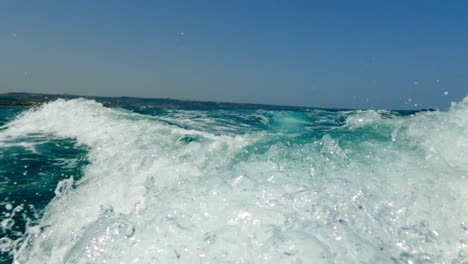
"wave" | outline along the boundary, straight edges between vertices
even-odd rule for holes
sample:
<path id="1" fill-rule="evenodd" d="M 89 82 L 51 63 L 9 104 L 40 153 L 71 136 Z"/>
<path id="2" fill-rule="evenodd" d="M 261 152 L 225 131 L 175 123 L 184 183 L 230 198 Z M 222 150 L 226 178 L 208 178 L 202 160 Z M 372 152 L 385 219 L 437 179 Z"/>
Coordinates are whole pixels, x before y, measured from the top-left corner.
<path id="1" fill-rule="evenodd" d="M 196 263 L 379 263 L 396 262 L 415 263 L 464 262 L 468 253 L 465 242 L 468 231 L 468 181 L 468 97 L 445 112 L 421 112 L 407 117 L 380 111 L 353 112 L 233 111 L 229 112 L 175 111 L 162 115 L 147 115 L 119 109 L 110 109 L 87 99 L 59 100 L 25 112 L 0 131 L 0 142 L 8 142 L 15 138 L 38 133 L 73 139 L 89 148 L 87 156 L 90 163 L 84 169 L 82 178 L 61 181 L 56 190 L 56 196 L 46 208 L 39 224 L 29 226 L 23 237 L 21 246 L 14 250 L 14 263 Z"/>

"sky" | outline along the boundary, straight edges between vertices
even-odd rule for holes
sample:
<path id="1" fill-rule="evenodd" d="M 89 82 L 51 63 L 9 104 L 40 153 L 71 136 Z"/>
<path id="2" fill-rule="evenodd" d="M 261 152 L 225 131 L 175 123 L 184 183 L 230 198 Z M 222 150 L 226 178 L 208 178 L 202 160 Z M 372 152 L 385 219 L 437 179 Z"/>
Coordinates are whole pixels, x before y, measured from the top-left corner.
<path id="1" fill-rule="evenodd" d="M 62 1 L 40 0 L 22 1 L 5 0 L 0 2 L 0 93 L 9 92 L 60 93 L 83 95 L 147 97 L 307 106 L 318 107 L 406 109 L 435 108 L 446 109 L 452 101 L 461 101 L 468 93 L 468 1 L 273 1 L 104 1 Z"/>

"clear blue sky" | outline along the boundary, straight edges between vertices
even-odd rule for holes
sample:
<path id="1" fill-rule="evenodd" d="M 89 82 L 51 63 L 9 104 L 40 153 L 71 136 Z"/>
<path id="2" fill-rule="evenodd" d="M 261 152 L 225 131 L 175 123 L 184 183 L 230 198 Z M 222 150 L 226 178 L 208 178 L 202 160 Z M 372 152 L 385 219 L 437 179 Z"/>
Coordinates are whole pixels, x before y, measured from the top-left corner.
<path id="1" fill-rule="evenodd" d="M 450 101 L 460 101 L 468 92 L 468 1 L 228 1 L 122 1 L 6 1 L 0 1 L 0 92 L 35 92 L 117 96 L 166 97 L 185 99 L 296 105 L 324 107 L 404 108 L 447 107 Z"/>

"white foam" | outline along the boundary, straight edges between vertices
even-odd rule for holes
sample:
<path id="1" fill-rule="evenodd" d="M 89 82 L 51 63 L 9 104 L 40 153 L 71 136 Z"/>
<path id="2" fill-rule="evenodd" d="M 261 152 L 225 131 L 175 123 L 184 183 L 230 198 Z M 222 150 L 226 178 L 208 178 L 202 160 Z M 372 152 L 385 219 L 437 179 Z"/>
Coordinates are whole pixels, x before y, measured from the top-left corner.
<path id="1" fill-rule="evenodd" d="M 220 136 L 197 130 L 187 130 L 161 123 L 157 119 L 105 108 L 96 102 L 81 99 L 67 101 L 59 100 L 23 114 L 0 133 L 1 140 L 33 133 L 52 133 L 57 136 L 76 138 L 79 143 L 88 145 L 90 165 L 85 168 L 84 176 L 73 190 L 71 179 L 59 183 L 54 200 L 48 206 L 41 222 L 42 233 L 36 228 L 26 234 L 24 246 L 14 255 L 16 263 L 318 263 L 452 262 L 465 260 L 466 249 L 459 243 L 466 238 L 468 215 L 467 177 L 468 98 L 447 112 L 424 113 L 399 119 L 394 128 L 398 130 L 398 140 L 393 140 L 390 129 L 387 142 L 364 142 L 344 148 L 339 139 L 326 135 L 321 140 L 304 145 L 278 143 L 273 145 L 264 153 L 244 155 L 245 147 L 267 139 L 266 133 L 253 133 L 241 136 L 230 133 Z M 372 122 L 394 122 L 380 120 L 378 113 L 368 112 L 360 117 Z M 179 139 L 194 134 L 200 139 L 189 142 Z"/>
<path id="2" fill-rule="evenodd" d="M 382 119 L 381 113 L 386 111 L 378 110 L 380 111 L 372 110 L 358 110 L 353 112 L 346 118 L 346 125 L 350 127 L 357 127 L 371 123 L 373 123 Z"/>

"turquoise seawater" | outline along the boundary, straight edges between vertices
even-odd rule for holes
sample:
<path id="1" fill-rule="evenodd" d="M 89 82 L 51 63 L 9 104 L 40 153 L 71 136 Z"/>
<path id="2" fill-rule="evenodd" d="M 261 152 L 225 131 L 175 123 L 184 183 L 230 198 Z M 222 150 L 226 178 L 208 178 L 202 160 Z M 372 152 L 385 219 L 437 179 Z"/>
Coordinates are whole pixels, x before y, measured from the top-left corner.
<path id="1" fill-rule="evenodd" d="M 0 262 L 12 263 L 468 263 L 468 97 L 445 111 L 423 112 L 399 112 L 382 110 L 350 111 L 307 109 L 288 110 L 236 109 L 220 109 L 212 106 L 181 110 L 145 107 L 107 108 L 90 99 L 60 100 L 32 108 L 0 108 Z"/>

